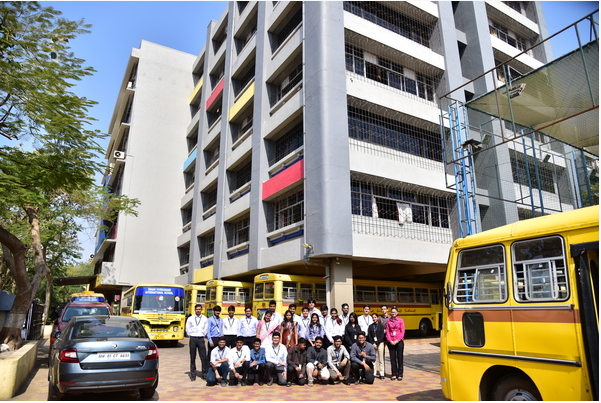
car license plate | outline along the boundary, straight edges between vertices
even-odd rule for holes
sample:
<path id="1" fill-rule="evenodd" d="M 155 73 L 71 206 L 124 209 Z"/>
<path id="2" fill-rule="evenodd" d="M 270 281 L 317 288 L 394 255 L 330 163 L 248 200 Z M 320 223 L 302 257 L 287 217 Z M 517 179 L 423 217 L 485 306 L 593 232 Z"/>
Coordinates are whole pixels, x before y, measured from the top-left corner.
<path id="1" fill-rule="evenodd" d="M 106 361 L 125 360 L 129 360 L 130 358 L 130 352 L 123 352 L 119 353 L 98 353 L 96 358 L 100 361 Z"/>

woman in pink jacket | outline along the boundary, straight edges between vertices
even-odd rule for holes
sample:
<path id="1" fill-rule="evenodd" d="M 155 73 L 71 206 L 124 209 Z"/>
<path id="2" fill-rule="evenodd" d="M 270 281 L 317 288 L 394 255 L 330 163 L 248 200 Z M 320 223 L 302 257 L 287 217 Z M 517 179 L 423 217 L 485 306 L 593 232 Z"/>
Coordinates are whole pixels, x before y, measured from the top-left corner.
<path id="1" fill-rule="evenodd" d="M 397 380 L 401 381 L 403 378 L 403 363 L 404 345 L 405 327 L 403 319 L 398 316 L 398 310 L 396 307 L 392 307 L 391 312 L 391 317 L 388 321 L 386 327 L 386 337 L 388 344 L 391 366 L 392 375 L 391 380 Z"/>

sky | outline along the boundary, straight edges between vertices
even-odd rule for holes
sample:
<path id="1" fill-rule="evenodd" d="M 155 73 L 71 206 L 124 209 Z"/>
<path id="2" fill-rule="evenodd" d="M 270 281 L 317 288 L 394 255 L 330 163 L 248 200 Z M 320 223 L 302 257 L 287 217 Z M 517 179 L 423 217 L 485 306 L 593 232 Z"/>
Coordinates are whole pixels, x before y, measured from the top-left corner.
<path id="1" fill-rule="evenodd" d="M 219 1 L 40 1 L 42 5 L 51 6 L 62 12 L 64 17 L 70 20 L 85 19 L 86 23 L 92 24 L 91 33 L 80 36 L 68 44 L 76 56 L 86 60 L 86 65 L 91 66 L 97 71 L 94 76 L 86 78 L 72 90 L 78 95 L 87 97 L 99 103 L 92 108 L 90 115 L 98 119 L 89 129 L 97 129 L 106 134 L 132 47 L 137 49 L 143 39 L 148 41 L 196 55 L 201 51 L 206 39 L 207 27 L 211 20 L 219 20 L 226 9 L 228 3 Z M 599 1 L 542 1 L 549 34 L 555 33 L 599 8 Z M 557 57 L 575 48 L 577 44 L 573 42 L 575 35 L 571 33 L 558 36 L 557 40 L 552 42 L 553 56 Z M 84 262 L 95 249 L 95 228 L 80 233 L 80 241 L 84 249 L 82 254 Z M 108 139 L 99 143 L 106 147 Z"/>

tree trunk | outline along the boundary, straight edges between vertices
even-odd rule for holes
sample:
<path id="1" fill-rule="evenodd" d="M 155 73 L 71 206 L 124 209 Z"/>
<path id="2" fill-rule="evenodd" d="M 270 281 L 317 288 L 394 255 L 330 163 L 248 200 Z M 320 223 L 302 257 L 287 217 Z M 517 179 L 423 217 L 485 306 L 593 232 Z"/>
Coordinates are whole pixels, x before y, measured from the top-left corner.
<path id="1" fill-rule="evenodd" d="M 50 271 L 46 277 L 46 281 L 47 281 L 46 285 L 45 304 L 43 316 L 43 324 L 46 325 L 48 317 L 49 309 L 51 304 L 52 286 L 52 274 Z"/>
<path id="2" fill-rule="evenodd" d="M 33 257 L 35 269 L 33 277 L 29 279 L 25 262 L 27 246 L 15 236 L 0 225 L 0 242 L 10 250 L 10 256 L 4 256 L 10 260 L 8 266 L 15 281 L 16 294 L 14 303 L 4 327 L 0 333 L 0 342 L 8 344 L 12 351 L 22 346 L 21 330 L 34 297 L 42 280 L 49 273 L 42 251 L 42 245 L 40 235 L 40 228 L 37 208 L 26 206 L 25 211 L 28 216 L 32 241 Z"/>

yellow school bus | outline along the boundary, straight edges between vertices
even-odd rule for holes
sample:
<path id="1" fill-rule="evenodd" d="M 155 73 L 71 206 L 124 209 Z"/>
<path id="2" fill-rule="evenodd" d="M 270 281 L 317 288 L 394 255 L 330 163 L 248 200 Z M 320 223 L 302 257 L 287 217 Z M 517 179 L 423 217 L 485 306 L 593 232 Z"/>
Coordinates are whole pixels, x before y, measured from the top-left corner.
<path id="1" fill-rule="evenodd" d="M 152 340 L 163 340 L 170 341 L 171 345 L 175 346 L 184 338 L 185 318 L 184 289 L 182 285 L 158 283 L 140 283 L 130 288 L 124 293 L 121 306 L 121 315 L 135 317 L 141 322 Z"/>
<path id="2" fill-rule="evenodd" d="M 204 285 L 188 284 L 184 286 L 184 298 L 186 310 L 185 313 L 186 317 L 190 316 L 195 313 L 194 306 L 199 303 L 204 305 L 206 300 L 206 286 Z"/>
<path id="3" fill-rule="evenodd" d="M 599 343 L 598 300 L 599 207 L 595 206 L 518 222 L 456 240 L 451 249 L 446 276 L 441 341 L 441 382 L 445 397 L 454 400 L 598 400 Z"/>
<path id="4" fill-rule="evenodd" d="M 437 283 L 398 282 L 382 280 L 353 279 L 353 300 L 354 310 L 358 315 L 362 315 L 364 306 L 369 305 L 372 312 L 381 314 L 381 305 L 387 305 L 389 309 L 396 305 L 400 316 L 404 321 L 406 330 L 418 330 L 420 335 L 425 336 L 433 330 L 440 330 L 442 311 L 442 301 L 441 297 L 442 285 Z M 268 309 L 270 300 L 276 301 L 276 311 L 283 314 L 291 303 L 297 304 L 297 315 L 301 313 L 301 306 L 306 305 L 309 298 L 314 298 L 318 309 L 326 303 L 326 285 L 323 277 L 268 273 L 255 276 L 255 283 L 253 303 L 253 313 L 260 316 Z"/>
<path id="5" fill-rule="evenodd" d="M 213 308 L 218 304 L 222 309 L 222 317 L 226 316 L 230 305 L 236 306 L 235 316 L 239 318 L 243 317 L 246 306 L 251 306 L 252 300 L 252 283 L 236 281 L 216 280 L 209 280 L 206 284 L 206 316 L 212 316 Z"/>

